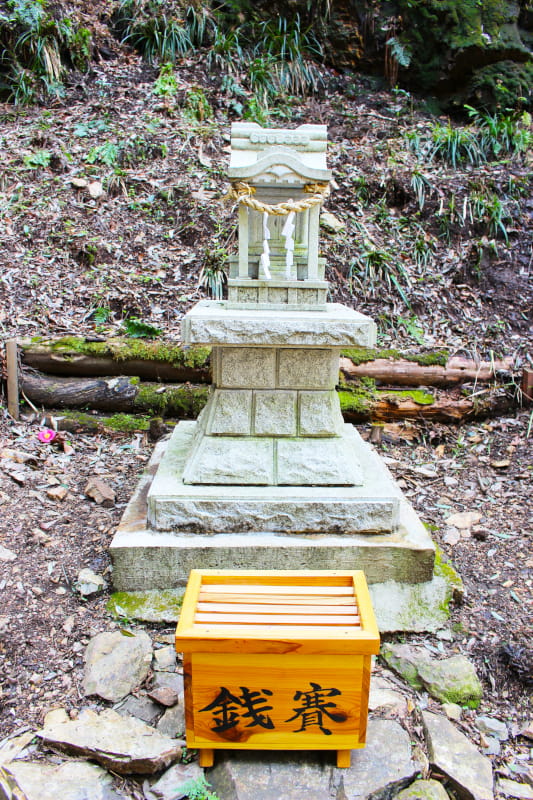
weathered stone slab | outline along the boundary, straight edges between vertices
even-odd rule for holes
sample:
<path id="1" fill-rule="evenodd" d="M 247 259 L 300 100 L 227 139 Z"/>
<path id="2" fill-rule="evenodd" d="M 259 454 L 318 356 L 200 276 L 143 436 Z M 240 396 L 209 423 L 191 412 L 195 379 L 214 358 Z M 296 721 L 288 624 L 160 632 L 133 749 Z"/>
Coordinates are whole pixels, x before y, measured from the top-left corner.
<path id="1" fill-rule="evenodd" d="M 177 704 L 167 709 L 157 724 L 157 730 L 163 734 L 172 738 L 178 738 L 184 735 L 185 731 L 185 718 L 184 699 L 182 694 Z"/>
<path id="2" fill-rule="evenodd" d="M 368 721 L 367 744 L 364 749 L 352 751 L 352 766 L 347 770 L 339 770 L 346 800 L 365 800 L 370 796 L 375 800 L 384 800 L 394 792 L 403 788 L 415 777 L 418 771 L 418 766 L 412 759 L 410 738 L 408 734 L 397 721 L 376 719 Z"/>
<path id="3" fill-rule="evenodd" d="M 452 593 L 450 587 L 444 578 L 437 576 L 430 580 L 419 583 L 409 583 L 405 577 L 402 583 L 393 580 L 382 583 L 377 583 L 369 587 L 374 609 L 379 609 L 378 625 L 382 632 L 409 631 L 418 632 L 427 631 L 434 632 L 441 629 L 449 617 L 448 608 Z"/>
<path id="4" fill-rule="evenodd" d="M 150 668 L 152 653 L 151 638 L 142 630 L 130 636 L 125 636 L 118 631 L 100 633 L 90 641 L 85 654 L 85 671 L 83 681 L 83 689 L 86 696 L 97 695 L 111 702 L 117 702 L 122 699 L 141 683 L 146 677 Z"/>
<path id="5" fill-rule="evenodd" d="M 261 468 L 266 473 L 267 465 L 254 466 L 251 458 L 239 457 L 239 449 L 259 443 L 266 447 L 273 447 L 270 439 L 245 440 L 229 437 L 205 437 L 199 449 L 200 455 L 193 457 L 187 468 L 186 480 L 195 475 L 197 459 L 205 466 L 205 475 L 216 469 L 206 455 L 213 452 L 210 443 L 215 439 L 220 451 L 220 459 L 217 463 L 222 475 L 222 465 L 230 472 L 242 472 L 243 482 L 251 485 L 213 485 L 183 484 L 181 477 L 195 431 L 195 423 L 182 422 L 176 427 L 149 491 L 148 504 L 149 523 L 157 530 L 170 530 L 192 533 L 254 532 L 343 533 L 396 531 L 401 493 L 379 458 L 351 425 L 344 425 L 342 438 L 334 440 L 341 449 L 329 454 L 336 467 L 358 460 L 365 483 L 358 486 L 321 486 L 320 491 L 314 486 L 261 486 Z M 285 464 L 279 450 L 295 442 L 292 457 L 296 458 L 300 441 L 291 439 L 278 441 L 278 467 Z M 308 440 L 316 449 L 316 458 L 322 463 L 321 452 L 330 441 Z M 318 482 L 311 479 L 315 469 L 310 463 L 308 475 L 310 485 Z M 430 541 L 419 522 L 417 528 L 425 542 Z M 299 460 L 304 471 L 303 458 L 310 457 L 308 449 Z M 285 481 L 285 472 L 277 479 Z M 245 462 L 248 469 L 246 474 L 242 467 Z"/>
<path id="6" fill-rule="evenodd" d="M 207 427 L 207 432 L 211 434 L 228 435 L 249 435 L 253 432 L 251 427 L 252 419 L 252 390 L 217 390 L 213 393 L 211 402 L 213 407 Z"/>
<path id="7" fill-rule="evenodd" d="M 254 391 L 255 402 L 254 429 L 255 434 L 259 436 L 297 436 L 297 391 L 281 391 Z"/>
<path id="8" fill-rule="evenodd" d="M 326 311 L 293 311 L 285 316 L 278 311 L 259 308 L 239 310 L 229 307 L 226 301 L 206 301 L 199 302 L 182 320 L 182 336 L 185 344 L 254 346 L 269 347 L 275 346 L 288 347 L 374 347 L 376 338 L 376 326 L 371 318 L 338 304 L 326 304 Z"/>
<path id="9" fill-rule="evenodd" d="M 12 774 L 27 800 L 80 800 L 122 800 L 124 796 L 115 792 L 112 786 L 112 777 L 97 765 L 81 762 L 68 762 L 58 765 L 52 765 L 40 762 L 38 763 L 14 761 L 7 768 L 8 772 Z"/>
<path id="10" fill-rule="evenodd" d="M 216 348 L 213 369 L 213 382 L 217 387 L 226 388 L 247 388 L 251 389 L 272 388 L 276 387 L 276 351 L 270 348 L 252 347 L 237 348 L 233 347 Z"/>
<path id="11" fill-rule="evenodd" d="M 339 379 L 339 367 L 340 349 L 318 349 L 284 348 L 279 350 L 278 381 L 277 385 L 281 388 L 326 390 L 334 388 Z"/>
<path id="12" fill-rule="evenodd" d="M 153 774 L 168 766 L 180 757 L 183 743 L 164 735 L 134 717 L 123 717 L 111 709 L 107 709 L 100 714 L 85 709 L 76 720 L 46 726 L 36 734 L 49 746 L 71 754 L 84 756 L 96 760 L 104 767 L 120 774 Z"/>
<path id="13" fill-rule="evenodd" d="M 161 707 L 146 696 L 137 697 L 135 696 L 128 696 L 119 705 L 115 706 L 114 710 L 123 717 L 130 716 L 136 717 L 149 725 L 153 725 L 162 713 Z"/>
<path id="14" fill-rule="evenodd" d="M 337 786 L 334 778 L 333 755 L 316 752 L 311 754 L 303 753 L 282 753 L 275 751 L 268 752 L 234 751 L 228 754 L 217 751 L 214 769 L 210 770 L 208 776 L 209 781 L 220 800 L 272 800 L 277 797 L 286 800 L 333 800 L 340 796 L 337 792 Z"/>
<path id="15" fill-rule="evenodd" d="M 438 771 L 447 776 L 458 793 L 469 800 L 493 800 L 493 780 L 491 763 L 489 759 L 481 755 L 474 746 L 446 717 L 428 712 L 422 712 L 423 722 L 427 739 L 430 763 Z"/>
<path id="16" fill-rule="evenodd" d="M 187 464 L 183 473 L 183 484 L 215 484 L 244 485 L 270 485 L 274 483 L 274 467 L 273 442 L 269 439 L 263 439 L 256 437 L 243 438 L 231 437 L 210 437 L 204 436 Z"/>
<path id="17" fill-rule="evenodd" d="M 279 440 L 277 444 L 277 485 L 302 486 L 361 486 L 363 482 L 363 472 L 352 448 L 348 446 L 347 437 L 338 437 L 323 439 L 314 438 Z"/>
<path id="18" fill-rule="evenodd" d="M 337 393 L 333 390 L 324 392 L 312 391 L 302 391 L 298 393 L 299 399 L 299 436 L 314 436 L 319 437 L 326 436 L 341 435 L 344 424 Z"/>

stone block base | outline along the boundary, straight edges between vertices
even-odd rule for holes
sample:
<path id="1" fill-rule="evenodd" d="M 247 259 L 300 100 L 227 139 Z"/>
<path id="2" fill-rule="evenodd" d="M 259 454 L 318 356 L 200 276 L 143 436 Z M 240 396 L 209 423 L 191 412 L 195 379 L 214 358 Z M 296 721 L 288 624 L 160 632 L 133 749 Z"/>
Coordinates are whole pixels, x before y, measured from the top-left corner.
<path id="1" fill-rule="evenodd" d="M 175 429 L 148 495 L 148 522 L 156 530 L 190 534 L 245 533 L 350 534 L 364 532 L 391 532 L 397 528 L 400 494 L 384 465 L 351 425 L 344 425 L 343 437 L 326 441 L 312 440 L 312 444 L 324 449 L 323 455 L 305 452 L 306 441 L 291 440 L 278 442 L 278 450 L 289 444 L 286 456 L 278 452 L 278 473 L 283 469 L 286 485 L 227 485 L 219 480 L 197 484 L 183 483 L 184 464 L 189 469 L 188 456 L 195 437 L 196 422 L 181 422 Z M 262 445 L 267 448 L 273 446 L 270 440 L 242 439 L 233 440 L 229 437 L 205 437 L 201 443 L 218 443 L 220 456 L 211 463 L 205 458 L 205 469 L 215 469 L 220 460 L 243 465 L 243 484 L 248 473 L 257 484 L 257 463 L 271 464 L 271 460 L 258 461 L 256 451 L 248 452 L 247 446 Z M 306 484 L 321 484 L 326 461 L 337 469 L 335 486 L 297 485 L 305 479 Z M 345 457 L 334 460 L 325 445 L 332 442 L 342 444 L 339 454 Z M 359 485 L 342 486 L 348 474 L 350 482 L 357 467 Z M 312 463 L 317 466 L 316 481 L 309 478 Z M 301 451 L 298 459 L 297 444 Z"/>
<path id="2" fill-rule="evenodd" d="M 179 473 L 185 455 L 167 442 L 159 442 L 147 471 L 141 479 L 112 542 L 110 550 L 114 565 L 113 580 L 116 589 L 122 591 L 143 591 L 149 589 L 169 589 L 185 585 L 192 568 L 239 569 L 364 569 L 369 584 L 380 584 L 390 581 L 405 585 L 422 584 L 433 580 L 434 546 L 425 528 L 392 480 L 388 471 L 366 443 L 358 453 L 370 485 L 377 493 L 359 504 L 357 520 L 361 523 L 365 519 L 381 520 L 381 532 L 368 534 L 354 532 L 357 504 L 346 499 L 351 491 L 362 491 L 361 487 L 340 488 L 282 487 L 265 487 L 270 493 L 270 512 L 263 516 L 256 504 L 254 517 L 252 500 L 262 488 L 240 486 L 241 502 L 238 512 L 234 499 L 224 501 L 221 487 L 183 487 L 189 494 L 189 501 L 179 498 Z M 314 533 L 297 534 L 293 531 L 273 531 L 271 525 L 274 520 L 279 524 L 292 519 L 287 510 L 287 495 L 301 493 L 291 513 L 308 524 L 316 526 Z M 191 437 L 195 423 L 181 423 L 179 427 Z M 152 523 L 148 519 L 148 495 L 152 504 Z M 384 533 L 384 527 L 392 522 L 393 533 Z M 255 532 L 241 532 L 253 525 L 257 526 Z M 276 501 L 280 504 L 277 517 L 273 505 Z M 167 529 L 158 531 L 153 521 Z M 225 527 L 232 518 L 236 527 Z M 154 477 L 161 464 L 162 470 L 154 482 Z M 202 533 L 193 532 L 196 523 Z M 190 491 L 196 492 L 196 499 L 190 497 Z M 223 532 L 217 532 L 223 519 Z M 167 485 L 166 501 L 162 490 Z M 228 511 L 233 502 L 234 512 Z"/>

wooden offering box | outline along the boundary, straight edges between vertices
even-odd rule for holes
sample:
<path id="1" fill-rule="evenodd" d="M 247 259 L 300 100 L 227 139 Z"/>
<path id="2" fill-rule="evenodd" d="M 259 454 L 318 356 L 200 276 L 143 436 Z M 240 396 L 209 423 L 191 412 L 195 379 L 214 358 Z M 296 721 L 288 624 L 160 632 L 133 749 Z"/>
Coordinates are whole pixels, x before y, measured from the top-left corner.
<path id="1" fill-rule="evenodd" d="M 241 571 L 193 570 L 190 575 L 176 636 L 176 650 L 184 654 L 187 747 L 200 750 L 200 766 L 212 766 L 215 749 L 336 750 L 338 767 L 349 767 L 351 750 L 365 746 L 371 655 L 379 652 L 379 635 L 363 572 L 323 571 Z"/>

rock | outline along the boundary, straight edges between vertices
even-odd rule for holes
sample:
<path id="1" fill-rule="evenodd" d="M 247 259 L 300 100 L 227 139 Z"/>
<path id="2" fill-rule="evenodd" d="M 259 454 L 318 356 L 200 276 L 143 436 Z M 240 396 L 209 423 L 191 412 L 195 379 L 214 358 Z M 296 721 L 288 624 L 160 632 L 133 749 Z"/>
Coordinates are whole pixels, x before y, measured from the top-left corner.
<path id="1" fill-rule="evenodd" d="M 418 774 L 418 766 L 413 762 L 409 735 L 397 721 L 375 719 L 368 722 L 366 748 L 352 751 L 352 764 L 349 769 L 335 770 L 344 788 L 345 796 L 351 800 L 364 800 L 371 795 L 376 799 L 382 796 L 390 796 L 393 791 L 404 787 Z"/>
<path id="2" fill-rule="evenodd" d="M 482 515 L 480 512 L 470 511 L 460 512 L 451 515 L 444 520 L 449 526 L 454 527 L 460 530 L 466 530 L 480 522 Z"/>
<path id="3" fill-rule="evenodd" d="M 178 696 L 183 692 L 184 686 L 183 674 L 177 673 L 155 672 L 154 674 L 153 683 L 151 691 L 159 690 L 161 688 L 169 688 L 176 692 Z"/>
<path id="4" fill-rule="evenodd" d="M 180 702 L 174 706 L 167 709 L 157 724 L 157 730 L 163 734 L 170 737 L 182 737 L 185 731 L 185 712 L 183 699 L 183 695 L 180 695 Z"/>
<path id="5" fill-rule="evenodd" d="M 481 750 L 484 755 L 493 755 L 495 756 L 500 755 L 501 750 L 501 746 L 499 740 L 491 736 L 485 736 L 482 734 L 480 738 L 480 742 Z"/>
<path id="6" fill-rule="evenodd" d="M 498 791 L 505 795 L 522 800 L 533 800 L 533 788 L 527 784 L 523 784 L 507 779 L 501 778 L 498 780 L 497 787 Z"/>
<path id="7" fill-rule="evenodd" d="M 204 774 L 203 769 L 198 766 L 197 761 L 184 764 L 175 764 L 166 771 L 156 783 L 144 791 L 146 800 L 180 800 L 188 796 L 188 791 L 187 787 L 193 782 L 200 780 Z"/>
<path id="8" fill-rule="evenodd" d="M 84 490 L 84 494 L 94 500 L 98 504 L 107 508 L 115 506 L 115 493 L 112 488 L 107 485 L 104 481 L 95 477 L 89 478 L 89 480 Z"/>
<path id="9" fill-rule="evenodd" d="M 509 737 L 507 726 L 499 720 L 488 716 L 478 716 L 475 721 L 475 725 L 481 733 L 489 735 L 501 741 L 506 741 Z"/>
<path id="10" fill-rule="evenodd" d="M 432 779 L 428 780 L 417 780 L 407 788 L 402 790 L 395 796 L 395 800 L 449 800 L 449 797 L 443 785 L 435 780 Z"/>
<path id="11" fill-rule="evenodd" d="M 153 725 L 160 715 L 162 710 L 158 705 L 147 697 L 142 697 L 128 696 L 123 702 L 116 706 L 114 710 L 122 716 L 132 716 L 137 718 L 150 725 Z"/>
<path id="12" fill-rule="evenodd" d="M 458 704 L 454 703 L 443 703 L 442 708 L 448 719 L 456 721 L 460 721 L 462 714 L 462 709 Z"/>
<path id="13" fill-rule="evenodd" d="M 463 706 L 474 708 L 478 706 L 483 694 L 483 689 L 472 663 L 462 655 L 458 655 L 438 661 L 432 659 L 419 665 L 419 675 L 425 687 L 430 694 L 441 702 L 451 702 Z"/>
<path id="14" fill-rule="evenodd" d="M 55 708 L 46 713 L 44 720 L 44 726 L 66 722 L 70 719 L 67 712 L 64 708 Z"/>
<path id="15" fill-rule="evenodd" d="M 170 645 L 154 650 L 154 667 L 156 671 L 174 671 L 176 664 L 176 651 L 174 645 Z"/>
<path id="16" fill-rule="evenodd" d="M 323 211 L 320 215 L 320 225 L 327 231 L 331 233 L 338 233 L 346 229 L 345 223 L 339 220 L 335 215 L 328 211 Z"/>
<path id="17" fill-rule="evenodd" d="M 17 557 L 16 553 L 1 545 L 0 546 L 0 562 L 7 562 L 15 560 Z"/>
<path id="18" fill-rule="evenodd" d="M 100 592 L 104 590 L 106 585 L 105 579 L 101 575 L 94 573 L 90 568 L 84 568 L 79 572 L 77 580 L 74 585 L 77 591 L 83 596 L 89 596 Z"/>
<path id="19" fill-rule="evenodd" d="M 154 689 L 148 693 L 148 697 L 163 706 L 168 707 L 172 707 L 177 704 L 179 697 L 179 692 L 168 686 L 163 686 Z"/>
<path id="20" fill-rule="evenodd" d="M 48 498 L 62 503 L 68 494 L 69 490 L 67 486 L 61 485 L 53 486 L 46 489 L 46 494 Z"/>
<path id="21" fill-rule="evenodd" d="M 99 181 L 93 181 L 89 183 L 87 188 L 92 199 L 100 199 L 104 194 L 103 184 Z"/>
<path id="22" fill-rule="evenodd" d="M 452 546 L 456 545 L 461 539 L 461 535 L 458 529 L 453 527 L 448 527 L 445 531 L 443 538 L 444 542 Z"/>
<path id="23" fill-rule="evenodd" d="M 0 616 L 0 636 L 2 636 L 6 634 L 8 630 L 10 621 L 10 617 L 6 616 L 7 615 L 4 615 Z"/>
<path id="24" fill-rule="evenodd" d="M 58 766 L 40 762 L 36 763 L 16 761 L 9 765 L 8 770 L 14 777 L 17 783 L 24 793 L 27 800 L 55 800 L 59 797 L 63 800 L 119 800 L 123 797 L 117 794 L 112 787 L 112 777 L 98 766 L 82 762 L 64 762 Z M 14 800 L 19 797 L 14 795 Z"/>
<path id="25" fill-rule="evenodd" d="M 349 797 L 331 788 L 335 771 L 332 765 L 332 758 L 323 753 L 292 753 L 252 751 L 236 751 L 229 753 L 217 753 L 215 766 L 209 773 L 209 781 L 218 800 L 274 800 L 278 798 L 285 800 L 325 800 L 334 797 Z M 337 785 L 340 779 L 336 778 Z"/>
<path id="26" fill-rule="evenodd" d="M 123 717 L 111 709 L 107 709 L 99 714 L 87 709 L 80 713 L 77 720 L 46 726 L 37 734 L 46 745 L 74 755 L 80 755 L 97 761 L 104 767 L 120 774 L 153 774 L 168 766 L 180 757 L 183 743 L 166 736 L 133 717 Z"/>
<path id="27" fill-rule="evenodd" d="M 152 654 L 151 638 L 143 631 L 131 636 L 125 636 L 119 631 L 100 633 L 90 641 L 85 654 L 85 672 L 83 682 L 84 695 L 95 694 L 111 702 L 119 702 L 145 679 L 150 669 Z"/>
<path id="28" fill-rule="evenodd" d="M 424 648 L 407 645 L 386 644 L 382 649 L 382 656 L 390 667 L 396 670 L 408 683 L 418 690 L 424 688 L 434 697 L 442 702 L 456 703 L 462 706 L 466 705 L 472 708 L 477 707 L 482 696 L 482 688 L 473 666 L 464 656 L 455 656 L 441 660 L 432 659 L 429 654 Z"/>
<path id="29" fill-rule="evenodd" d="M 492 768 L 490 760 L 479 753 L 472 743 L 444 716 L 424 711 L 422 715 L 428 746 L 430 763 L 435 770 L 444 774 L 449 779 L 457 793 L 471 800 L 493 800 L 493 785 Z"/>
<path id="30" fill-rule="evenodd" d="M 387 681 L 382 678 L 376 676 L 371 678 L 368 708 L 373 711 L 378 709 L 393 711 L 398 714 L 404 713 L 407 708 L 406 699 L 401 693 L 393 689 L 392 685 Z"/>

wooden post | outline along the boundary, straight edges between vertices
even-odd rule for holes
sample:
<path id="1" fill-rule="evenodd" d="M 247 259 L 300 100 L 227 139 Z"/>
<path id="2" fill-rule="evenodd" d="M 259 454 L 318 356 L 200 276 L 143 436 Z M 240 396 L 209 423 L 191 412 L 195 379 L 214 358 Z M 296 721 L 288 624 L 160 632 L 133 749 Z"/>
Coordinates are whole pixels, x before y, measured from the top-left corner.
<path id="1" fill-rule="evenodd" d="M 525 400 L 529 403 L 533 402 L 533 369 L 528 367 L 524 367 L 522 376 L 521 389 Z"/>
<path id="2" fill-rule="evenodd" d="M 18 351 L 16 339 L 11 339 L 6 342 L 7 383 L 8 413 L 15 419 L 19 419 L 19 399 L 18 376 Z"/>

